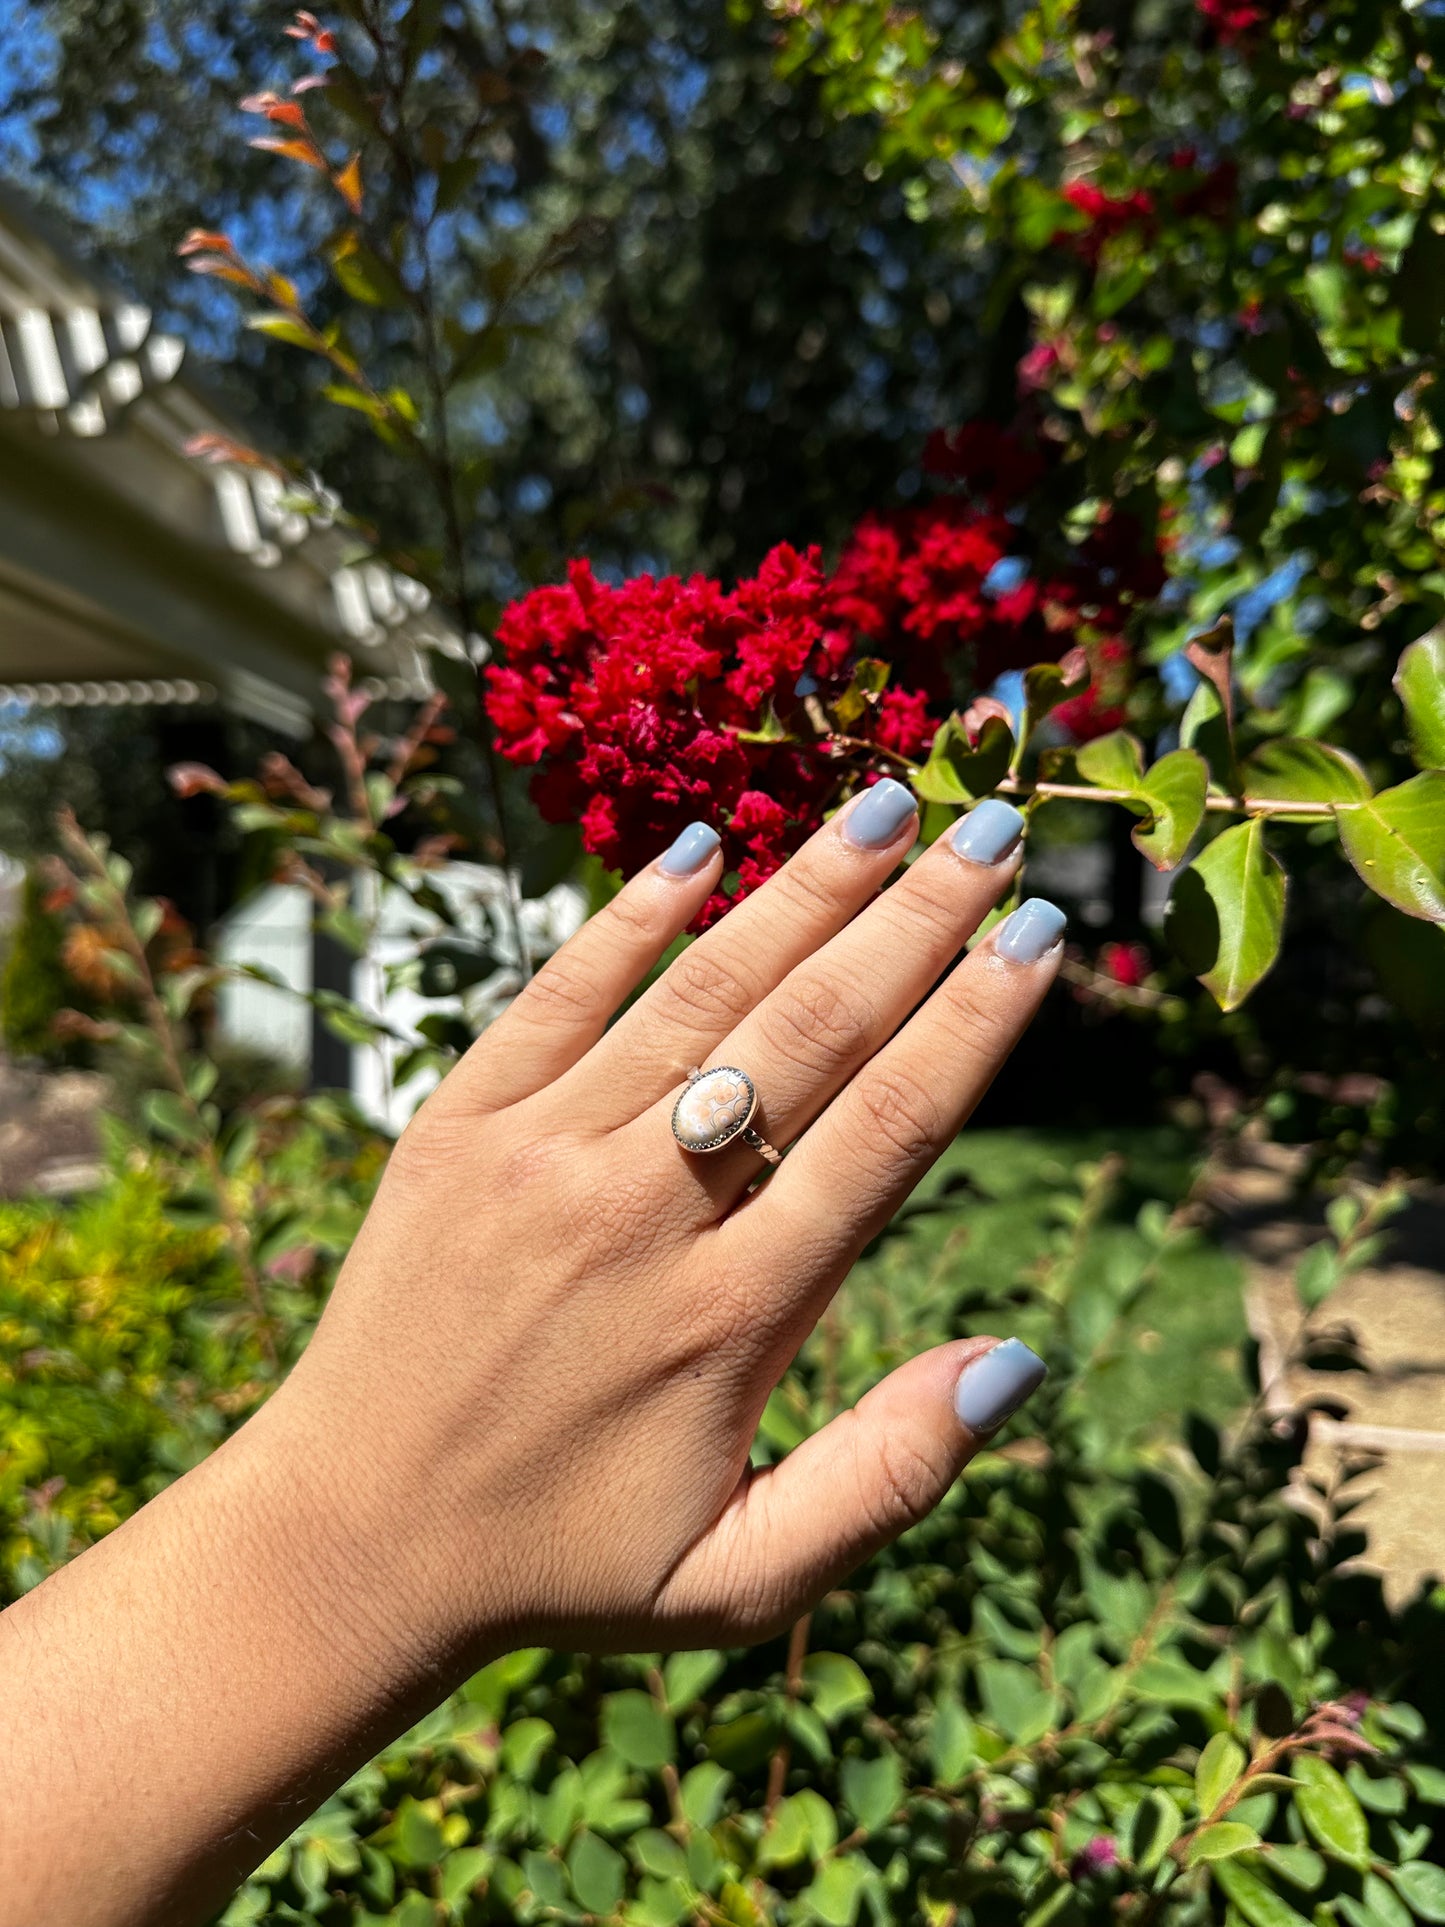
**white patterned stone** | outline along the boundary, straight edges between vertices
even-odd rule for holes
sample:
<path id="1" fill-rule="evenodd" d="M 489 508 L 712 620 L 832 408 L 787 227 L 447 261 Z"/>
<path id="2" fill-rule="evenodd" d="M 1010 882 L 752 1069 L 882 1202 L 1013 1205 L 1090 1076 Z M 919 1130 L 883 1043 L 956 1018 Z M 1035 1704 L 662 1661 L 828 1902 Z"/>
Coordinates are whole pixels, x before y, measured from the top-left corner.
<path id="1" fill-rule="evenodd" d="M 688 1085 L 677 1100 L 672 1117 L 672 1128 L 679 1143 L 688 1151 L 701 1152 L 719 1149 L 738 1135 L 747 1124 L 757 1104 L 756 1089 L 745 1073 L 729 1065 L 708 1071 Z"/>

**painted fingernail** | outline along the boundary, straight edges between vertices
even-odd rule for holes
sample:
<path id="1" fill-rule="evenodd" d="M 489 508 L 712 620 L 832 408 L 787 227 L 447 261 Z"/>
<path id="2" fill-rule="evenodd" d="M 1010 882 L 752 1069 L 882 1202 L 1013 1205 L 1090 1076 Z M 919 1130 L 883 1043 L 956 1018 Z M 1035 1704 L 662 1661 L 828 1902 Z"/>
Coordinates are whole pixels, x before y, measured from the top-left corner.
<path id="1" fill-rule="evenodd" d="M 664 874 L 675 877 L 694 876 L 703 866 L 720 844 L 720 836 L 710 825 L 700 821 L 686 827 L 659 860 L 659 868 Z"/>
<path id="2" fill-rule="evenodd" d="M 990 798 L 975 806 L 955 827 L 951 839 L 954 850 L 961 856 L 977 864 L 993 866 L 1017 846 L 1024 826 L 1024 819 L 1020 811 L 1000 799 Z"/>
<path id="3" fill-rule="evenodd" d="M 1046 900 L 1034 898 L 1026 901 L 1000 924 L 995 940 L 995 952 L 1011 961 L 1029 965 L 1039 960 L 1057 944 L 1066 926 L 1066 915 L 1056 906 Z"/>
<path id="4" fill-rule="evenodd" d="M 845 816 L 842 827 L 844 836 L 857 847 L 872 850 L 884 848 L 894 841 L 916 812 L 915 800 L 909 789 L 892 778 L 884 778 L 863 794 L 862 798 Z"/>
<path id="5" fill-rule="evenodd" d="M 958 1378 L 954 1395 L 954 1409 L 959 1419 L 973 1433 L 983 1437 L 997 1430 L 1042 1383 L 1048 1372 L 1043 1360 L 1020 1340 L 1012 1337 L 971 1361 Z"/>

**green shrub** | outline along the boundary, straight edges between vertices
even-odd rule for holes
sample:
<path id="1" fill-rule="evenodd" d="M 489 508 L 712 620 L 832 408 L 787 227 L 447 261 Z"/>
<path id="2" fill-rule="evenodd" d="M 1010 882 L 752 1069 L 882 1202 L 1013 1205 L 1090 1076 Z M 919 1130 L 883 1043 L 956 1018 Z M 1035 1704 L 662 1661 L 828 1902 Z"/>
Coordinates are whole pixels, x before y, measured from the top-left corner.
<path id="1" fill-rule="evenodd" d="M 74 999 L 68 987 L 61 959 L 64 930 L 61 920 L 45 908 L 46 889 L 36 869 L 28 870 L 22 891 L 20 915 L 12 933 L 0 979 L 0 1035 L 8 1052 L 15 1057 L 60 1058 L 65 1048 L 53 1033 L 52 1024 L 57 1013 Z"/>
<path id="2" fill-rule="evenodd" d="M 1340 1570 L 1358 1539 L 1288 1502 L 1304 1428 L 1267 1419 L 1237 1368 L 1199 1376 L 1199 1361 L 1242 1332 L 1237 1270 L 1188 1223 L 1191 1168 L 1182 1144 L 1150 1136 L 1081 1163 L 1062 1139 L 999 1133 L 965 1142 L 856 1273 L 770 1405 L 758 1450 L 776 1456 L 918 1346 L 965 1329 L 1027 1329 L 1054 1366 L 1049 1385 L 931 1518 L 830 1597 L 792 1637 L 760 1650 L 592 1660 L 529 1650 L 498 1660 L 359 1774 L 262 1865 L 223 1917 L 228 1927 L 255 1922 L 619 1921 L 642 1927 L 689 1921 L 846 1927 L 857 1921 L 1080 1927 L 1117 1918 L 1255 1927 L 1395 1927 L 1445 1914 L 1445 1876 L 1430 1859 L 1445 1775 L 1422 1710 L 1435 1714 L 1442 1603 L 1430 1597 L 1392 1618 L 1374 1581 Z M 1142 1330 L 1158 1330 L 1147 1357 L 1164 1395 L 1150 1400 L 1131 1371 Z M 1336 1261 L 1349 1267 L 1364 1229 L 1341 1222 Z M 1179 1421 L 1186 1386 L 1215 1405 Z M 1217 1420 L 1245 1405 L 1231 1438 Z"/>
<path id="3" fill-rule="evenodd" d="M 72 1204 L 0 1203 L 0 1604 L 26 1590 L 207 1454 L 262 1401 L 311 1329 L 338 1260 L 354 1236 L 380 1164 L 368 1135 L 344 1147 L 315 1124 L 285 1117 L 246 1122 L 231 1141 L 235 1206 L 253 1227 L 265 1290 L 264 1322 L 258 1318 L 224 1229 L 164 1155 L 116 1150 L 104 1188 Z"/>
<path id="4" fill-rule="evenodd" d="M 828 1599 L 792 1637 L 756 1651 L 588 1660 L 533 1650 L 498 1660 L 360 1773 L 262 1866 L 225 1913 L 226 1923 L 614 1919 L 639 1927 L 689 1920 L 830 1927 L 888 1920 L 1075 1927 L 1127 1913 L 1184 1927 L 1219 1917 L 1238 1927 L 1397 1927 L 1444 1912 L 1433 1821 L 1445 1789 L 1436 1731 L 1442 1603 L 1432 1595 L 1391 1616 L 1374 1581 L 1341 1568 L 1360 1542 L 1341 1522 L 1348 1484 L 1310 1518 L 1290 1498 L 1304 1433 L 1252 1401 L 1236 1264 L 1194 1227 L 1197 1163 L 1186 1138 L 1156 1133 L 1099 1143 L 1050 1134 L 986 1133 L 964 1140 L 865 1259 L 769 1405 L 757 1451 L 775 1458 L 919 1347 L 966 1330 L 1022 1331 L 1050 1357 L 1050 1383 L 929 1520 Z M 166 1151 L 117 1159 L 105 1190 L 68 1210 L 29 1204 L 0 1210 L 0 1528 L 10 1583 L 30 1585 L 212 1447 L 263 1395 L 305 1337 L 376 1174 L 379 1144 L 335 1112 L 266 1111 L 229 1145 L 239 1201 L 257 1230 L 274 1364 L 219 1225 L 202 1219 Z M 1369 1252 L 1370 1222 L 1338 1211 L 1337 1242 L 1311 1261 L 1307 1296 Z"/>

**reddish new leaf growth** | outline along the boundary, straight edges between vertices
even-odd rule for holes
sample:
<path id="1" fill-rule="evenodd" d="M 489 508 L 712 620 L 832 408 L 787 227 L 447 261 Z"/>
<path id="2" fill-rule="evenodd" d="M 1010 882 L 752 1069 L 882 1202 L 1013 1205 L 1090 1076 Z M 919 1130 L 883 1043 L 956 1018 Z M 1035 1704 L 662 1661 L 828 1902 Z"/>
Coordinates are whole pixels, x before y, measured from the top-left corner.
<path id="1" fill-rule="evenodd" d="M 359 216 L 362 209 L 362 184 L 359 153 L 353 153 L 341 169 L 332 175 L 332 183 L 354 216 Z"/>
<path id="2" fill-rule="evenodd" d="M 251 147 L 258 150 L 273 153 L 319 171 L 327 171 L 328 165 L 326 158 L 318 146 L 312 140 L 300 138 L 257 137 L 248 142 Z"/>
<path id="3" fill-rule="evenodd" d="M 227 787 L 225 780 L 214 770 L 205 765 L 197 763 L 179 763 L 169 767 L 166 772 L 167 780 L 173 792 L 180 798 L 190 798 L 202 793 L 223 794 Z"/>
<path id="4" fill-rule="evenodd" d="M 294 101 L 285 100 L 272 92 L 268 91 L 243 97 L 238 104 L 243 112 L 263 115 L 268 121 L 310 134 L 304 109 Z"/>
<path id="5" fill-rule="evenodd" d="M 252 448 L 233 439 L 217 433 L 205 432 L 190 437 L 184 445 L 184 451 L 188 456 L 215 464 L 229 464 L 262 469 L 284 480 L 288 478 L 282 465 Z"/>
<path id="6" fill-rule="evenodd" d="M 1234 727 L 1234 697 L 1232 675 L 1232 659 L 1234 636 L 1232 619 L 1226 614 L 1221 616 L 1213 628 L 1189 640 L 1184 651 L 1187 660 L 1214 689 L 1219 697 L 1231 738 Z"/>
<path id="7" fill-rule="evenodd" d="M 337 44 L 334 31 L 322 27 L 316 15 L 308 10 L 300 10 L 294 17 L 293 22 L 282 31 L 289 37 L 309 44 L 319 53 L 332 53 L 336 51 Z"/>

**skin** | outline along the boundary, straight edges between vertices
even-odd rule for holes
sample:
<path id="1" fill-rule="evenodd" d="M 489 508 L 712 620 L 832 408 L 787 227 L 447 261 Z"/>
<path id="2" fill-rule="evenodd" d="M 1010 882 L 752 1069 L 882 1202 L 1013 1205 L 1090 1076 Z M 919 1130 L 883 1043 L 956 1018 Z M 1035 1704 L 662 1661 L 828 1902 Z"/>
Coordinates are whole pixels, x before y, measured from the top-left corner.
<path id="1" fill-rule="evenodd" d="M 882 892 L 916 835 L 916 819 L 877 852 L 852 846 L 836 817 L 770 882 L 692 946 L 610 1029 L 609 1019 L 716 887 L 720 856 L 681 880 L 649 867 L 559 953 L 426 1103 L 402 1138 L 309 1350 L 274 1398 L 217 1453 L 0 1617 L 0 1760 L 6 1812 L 0 1847 L 0 1924 L 200 1922 L 341 1781 L 483 1662 L 520 1644 L 647 1651 L 755 1641 L 783 1629 L 853 1568 L 934 1507 L 979 1446 L 952 1408 L 959 1372 L 994 1340 L 954 1341 L 913 1359 L 772 1470 L 750 1471 L 748 1453 L 764 1402 L 861 1250 L 956 1134 L 1035 1011 L 1057 970 L 1058 948 L 1033 965 L 1006 961 L 986 938 L 952 970 L 964 943 L 1010 880 L 1017 858 L 982 867 L 938 843 Z M 791 1155 L 762 1187 L 758 1155 L 741 1144 L 692 1158 L 673 1142 L 668 1117 L 688 1065 L 736 1062 L 759 1080 L 759 1129 Z"/>

